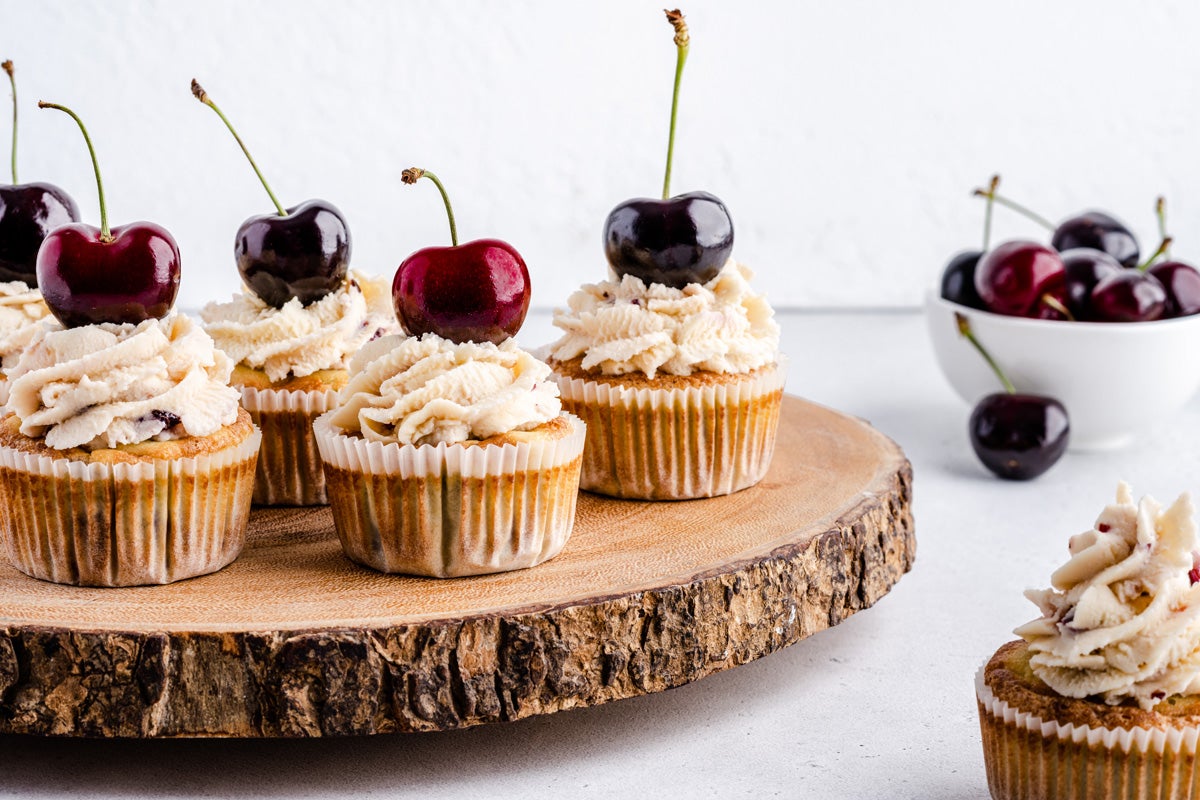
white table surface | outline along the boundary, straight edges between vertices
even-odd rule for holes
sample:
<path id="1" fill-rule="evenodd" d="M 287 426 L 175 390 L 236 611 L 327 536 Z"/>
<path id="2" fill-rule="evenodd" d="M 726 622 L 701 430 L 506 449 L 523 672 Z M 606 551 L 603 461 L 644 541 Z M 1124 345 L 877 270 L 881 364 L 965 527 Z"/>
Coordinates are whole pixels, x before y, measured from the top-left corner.
<path id="1" fill-rule="evenodd" d="M 1198 484 L 1200 399 L 1124 452 L 1068 455 L 1041 479 L 1026 483 L 1001 482 L 977 464 L 966 437 L 967 406 L 952 393 L 937 368 L 918 312 L 793 312 L 779 315 L 792 365 L 787 390 L 865 418 L 901 444 L 913 463 L 917 546 L 916 567 L 876 606 L 773 655 L 665 693 L 513 723 L 447 733 L 313 741 L 189 740 L 167 741 L 89 741 L 0 736 L 0 797 L 225 797 L 350 798 L 419 796 L 423 798 L 756 797 L 981 799 L 987 796 L 972 685 L 977 666 L 1036 610 L 1020 593 L 1026 587 L 1047 585 L 1049 573 L 1066 557 L 1066 537 L 1089 527 L 1122 478 L 1164 501 Z M 528 321 L 521 341 L 538 344 L 554 336 L 544 313 Z"/>

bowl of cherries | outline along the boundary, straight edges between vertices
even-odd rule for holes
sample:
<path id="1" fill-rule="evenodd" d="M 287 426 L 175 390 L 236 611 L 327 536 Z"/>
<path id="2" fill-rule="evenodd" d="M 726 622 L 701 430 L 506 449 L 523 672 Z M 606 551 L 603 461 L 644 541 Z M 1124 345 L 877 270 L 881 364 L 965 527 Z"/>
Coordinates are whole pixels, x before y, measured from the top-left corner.
<path id="1" fill-rule="evenodd" d="M 1086 211 L 1054 224 L 997 193 L 999 178 L 993 178 L 988 188 L 974 191 L 986 200 L 983 249 L 958 253 L 943 271 L 940 289 L 927 294 L 926 316 L 937 360 L 952 387 L 968 403 L 975 404 L 1000 389 L 995 371 L 961 332 L 963 319 L 1018 390 L 1061 402 L 1070 418 L 1070 450 L 1098 450 L 1122 447 L 1181 408 L 1200 388 L 1200 270 L 1170 256 L 1171 238 L 1166 235 L 1163 201 L 1156 203 L 1161 243 L 1146 257 L 1130 229 L 1107 212 Z M 989 246 L 993 205 L 1003 205 L 1029 217 L 1050 232 L 1049 243 L 1017 239 Z"/>

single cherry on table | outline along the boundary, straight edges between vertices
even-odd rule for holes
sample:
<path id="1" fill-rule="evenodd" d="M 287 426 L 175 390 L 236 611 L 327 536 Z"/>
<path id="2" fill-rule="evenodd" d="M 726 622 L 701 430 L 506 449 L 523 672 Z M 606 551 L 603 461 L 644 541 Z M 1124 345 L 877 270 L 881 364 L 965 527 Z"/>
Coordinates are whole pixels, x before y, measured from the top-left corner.
<path id="1" fill-rule="evenodd" d="M 134 324 L 168 315 L 177 295 L 180 276 L 180 254 L 173 237 L 162 227 L 150 222 L 137 222 L 109 229 L 103 185 L 94 148 L 83 122 L 72 110 L 58 104 L 39 102 L 37 106 L 62 111 L 73 118 L 81 130 L 92 161 L 98 189 L 101 224 L 99 229 L 80 222 L 57 227 L 47 236 L 39 250 L 36 266 L 38 285 L 51 312 L 67 328 L 99 323 Z"/>
<path id="2" fill-rule="evenodd" d="M 697 191 L 671 197 L 670 186 L 679 92 L 683 68 L 689 51 L 690 35 L 682 13 L 677 9 L 665 13 L 674 30 L 677 55 L 662 199 L 635 198 L 616 205 L 604 223 L 603 236 L 606 258 L 618 276 L 631 275 L 648 284 L 656 283 L 675 288 L 682 288 L 691 283 L 705 283 L 715 278 L 732 253 L 734 237 L 732 219 L 723 202 L 709 192 Z"/>
<path id="3" fill-rule="evenodd" d="M 517 334 L 529 308 L 530 284 L 528 269 L 521 255 L 508 243 L 495 239 L 479 239 L 459 245 L 455 220 L 448 195 L 439 178 L 430 171 L 418 168 L 404 169 L 402 181 L 412 186 L 423 177 L 433 182 L 441 194 L 450 224 L 451 246 L 426 247 L 405 258 L 397 270 L 392 285 L 393 303 L 397 318 L 407 333 L 416 336 L 431 332 L 454 342 L 499 343 Z"/>
<path id="4" fill-rule="evenodd" d="M 13 99 L 13 113 L 11 159 L 12 185 L 0 185 L 0 282 L 21 281 L 32 288 L 37 286 L 36 265 L 38 250 L 48 234 L 57 227 L 80 220 L 79 211 L 74 200 L 63 189 L 46 182 L 19 184 L 17 168 L 17 134 L 18 108 L 14 66 L 11 60 L 5 60 L 0 66 L 9 77 Z"/>
<path id="5" fill-rule="evenodd" d="M 190 86 L 193 96 L 214 111 L 226 125 L 247 158 L 275 207 L 277 212 L 252 216 L 241 224 L 235 238 L 235 259 L 244 283 L 265 303 L 278 309 L 295 297 L 305 306 L 328 295 L 344 284 L 349 268 L 351 241 L 348 225 L 341 213 L 332 203 L 314 198 L 284 210 L 236 130 L 198 82 L 193 79 Z"/>

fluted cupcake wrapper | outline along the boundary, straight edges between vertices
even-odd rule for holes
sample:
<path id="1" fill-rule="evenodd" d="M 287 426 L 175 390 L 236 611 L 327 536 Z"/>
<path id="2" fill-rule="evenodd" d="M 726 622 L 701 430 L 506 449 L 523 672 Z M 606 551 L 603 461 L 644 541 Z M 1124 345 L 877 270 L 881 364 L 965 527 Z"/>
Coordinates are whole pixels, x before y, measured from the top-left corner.
<path id="1" fill-rule="evenodd" d="M 986 684 L 982 667 L 976 675 L 976 691 L 989 789 L 994 800 L 1031 800 L 1042 798 L 1061 800 L 1103 800 L 1107 798 L 1137 798 L 1141 800 L 1183 800 L 1200 797 L 1200 773 L 1197 769 L 1196 754 L 1200 726 L 1162 729 L 1130 728 L 1103 728 L 1044 720 L 1028 712 L 1023 712 L 996 697 Z"/>
<path id="2" fill-rule="evenodd" d="M 419 446 L 379 443 L 337 433 L 325 414 L 313 424 L 324 465 L 335 526 L 346 555 L 354 561 L 382 572 L 441 577 L 487 574 L 530 567 L 550 559 L 563 549 L 574 526 L 585 425 L 571 416 L 573 430 L 567 437 L 512 444 L 475 446 L 455 445 Z"/>
<path id="3" fill-rule="evenodd" d="M 284 506 L 303 506 L 324 505 L 328 502 L 322 463 L 311 426 L 317 417 L 333 409 L 338 393 L 332 390 L 316 391 L 266 390 L 242 387 L 242 404 L 262 433 L 262 442 L 255 479 L 253 502 L 257 505 Z"/>
<path id="4" fill-rule="evenodd" d="M 244 545 L 260 433 L 256 430 L 240 444 L 203 456 L 127 464 L 89 463 L 29 453 L 0 446 L 0 503 L 6 511 L 0 516 L 0 536 L 12 565 L 29 576 L 57 583 L 102 587 L 163 584 L 213 572 L 234 561 Z"/>
<path id="5" fill-rule="evenodd" d="M 553 375 L 560 390 L 564 410 L 584 419 L 588 430 L 581 481 L 582 489 L 619 498 L 658 500 L 678 500 L 727 495 L 758 483 L 766 473 L 773 453 L 786 374 L 786 362 L 782 360 L 775 366 L 749 374 L 738 383 L 669 389 L 630 388 L 604 382 Z"/>

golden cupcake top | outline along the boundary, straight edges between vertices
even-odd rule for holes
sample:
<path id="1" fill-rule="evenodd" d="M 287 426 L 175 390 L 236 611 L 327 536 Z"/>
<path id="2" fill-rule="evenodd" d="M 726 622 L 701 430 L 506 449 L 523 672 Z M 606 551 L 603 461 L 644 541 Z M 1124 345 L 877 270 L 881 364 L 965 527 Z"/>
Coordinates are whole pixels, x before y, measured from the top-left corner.
<path id="1" fill-rule="evenodd" d="M 550 368 L 508 339 L 500 343 L 453 342 L 429 332 L 421 337 L 386 336 L 366 344 L 350 361 L 350 380 L 339 396 L 339 405 L 330 420 L 334 427 L 372 441 L 405 445 L 452 444 L 481 440 L 516 431 L 530 431 L 556 418 L 562 412 L 557 387 L 549 378 Z"/>
<path id="2" fill-rule="evenodd" d="M 264 372 L 272 383 L 290 377 L 302 378 L 324 370 L 346 369 L 351 356 L 372 338 L 400 331 L 391 306 L 390 286 L 387 280 L 351 271 L 348 280 L 337 290 L 305 306 L 295 297 L 277 308 L 266 303 L 251 292 L 236 294 L 230 302 L 208 304 L 200 311 L 205 327 L 219 348 L 238 364 Z"/>
<path id="3" fill-rule="evenodd" d="M 730 258 L 713 279 L 704 284 L 692 283 L 680 288 L 645 282 L 632 275 L 583 286 L 568 298 L 568 309 L 555 311 L 554 324 L 565 332 L 551 347 L 551 357 L 559 363 L 579 359 L 582 370 L 608 375 L 641 373 L 652 379 L 659 372 L 683 377 L 698 372 L 743 374 L 777 362 L 780 331 L 766 298 L 750 289 L 751 270 Z"/>
<path id="4" fill-rule="evenodd" d="M 51 315 L 38 288 L 31 288 L 21 281 L 0 282 L 0 370 L 7 372 L 15 367 L 21 353 L 28 346 L 41 322 Z"/>
<path id="5" fill-rule="evenodd" d="M 1013 631 L 1028 643 L 1030 669 L 1060 695 L 1073 698 L 1098 697 L 1110 705 L 1131 701 L 1148 710 L 1169 695 L 1200 693 L 1200 569 L 1197 565 L 1197 530 L 1190 495 L 1184 494 L 1165 510 L 1153 498 L 1145 497 L 1135 504 L 1128 484 L 1119 485 L 1116 501 L 1101 513 L 1092 529 L 1069 539 L 1070 559 L 1051 575 L 1052 588 L 1026 591 L 1026 596 L 1040 608 L 1041 616 Z"/>

